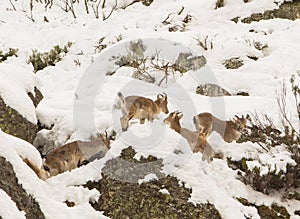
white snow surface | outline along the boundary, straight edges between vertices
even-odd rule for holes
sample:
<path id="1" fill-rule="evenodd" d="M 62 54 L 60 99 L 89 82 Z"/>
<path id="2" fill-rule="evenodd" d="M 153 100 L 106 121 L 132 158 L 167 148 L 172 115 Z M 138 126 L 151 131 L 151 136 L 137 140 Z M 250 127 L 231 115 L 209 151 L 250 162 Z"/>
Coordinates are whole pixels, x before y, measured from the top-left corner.
<path id="1" fill-rule="evenodd" d="M 224 219 L 260 218 L 255 207 L 243 205 L 235 199 L 241 197 L 257 204 L 270 205 L 275 202 L 286 207 L 292 218 L 300 218 L 294 214 L 294 210 L 300 210 L 300 201 L 283 201 L 276 195 L 265 195 L 254 190 L 237 179 L 237 171 L 230 169 L 225 160 L 216 159 L 210 164 L 202 160 L 201 153 L 192 153 L 186 140 L 174 131 L 169 129 L 162 121 L 166 115 L 161 114 L 153 123 L 146 122 L 143 126 L 134 120 L 127 132 L 122 132 L 119 120 L 121 113 L 117 106 L 117 92 L 121 91 L 125 95 L 140 95 L 154 99 L 158 93 L 165 92 L 168 96 L 170 112 L 178 109 L 184 114 L 182 126 L 194 130 L 192 116 L 202 112 L 210 112 L 222 119 L 229 119 L 233 116 L 256 112 L 260 114 L 268 114 L 276 126 L 281 124 L 276 101 L 276 93 L 281 87 L 281 83 L 300 69 L 300 21 L 278 19 L 255 22 L 250 24 L 234 23 L 230 20 L 238 16 L 242 18 L 257 12 L 261 12 L 279 7 L 272 0 L 253 0 L 246 4 L 241 0 L 227 0 L 225 7 L 215 10 L 215 1 L 173 0 L 168 1 L 156 0 L 148 7 L 138 3 L 124 9 L 120 8 L 132 1 L 118 1 L 117 9 L 107 20 L 95 19 L 93 13 L 86 15 L 83 4 L 75 5 L 76 20 L 71 13 L 64 12 L 59 6 L 60 0 L 46 10 L 42 4 L 34 2 L 33 17 L 36 22 L 31 22 L 28 0 L 13 1 L 16 12 L 8 0 L 0 3 L 0 50 L 6 51 L 10 48 L 19 48 L 18 57 L 12 57 L 0 64 L 0 95 L 9 106 L 15 109 L 31 122 L 36 123 L 38 118 L 45 126 L 51 127 L 56 145 L 77 139 L 87 140 L 98 133 L 110 129 L 117 130 L 117 139 L 111 143 L 111 148 L 104 157 L 78 169 L 55 176 L 44 182 L 23 162 L 21 157 L 30 159 L 40 167 L 43 161 L 38 151 L 30 144 L 0 131 L 0 155 L 6 158 L 13 166 L 20 184 L 30 194 L 35 198 L 47 218 L 106 218 L 102 212 L 95 211 L 88 202 L 97 200 L 101 194 L 95 190 L 89 190 L 80 186 L 91 180 L 101 180 L 101 170 L 106 161 L 120 155 L 122 149 L 132 145 L 137 153 L 134 158 L 146 157 L 150 155 L 163 159 L 163 172 L 178 178 L 187 187 L 193 189 L 189 201 L 195 203 L 213 203 Z M 198 70 L 180 75 L 169 76 L 168 84 L 161 87 L 131 78 L 133 70 L 127 67 L 119 68 L 111 58 L 128 52 L 128 42 L 140 38 L 145 39 L 146 54 L 153 55 L 157 49 L 163 59 L 174 61 L 181 51 L 205 56 L 208 65 Z M 278 146 L 267 153 L 257 144 L 246 142 L 241 144 L 224 142 L 217 133 L 213 133 L 208 140 L 214 149 L 222 152 L 224 156 L 236 160 L 246 157 L 255 160 L 246 162 L 250 168 L 259 167 L 263 176 L 268 170 L 286 171 L 286 164 L 296 164 L 283 146 Z M 56 45 L 65 46 L 69 41 L 73 43 L 68 54 L 54 66 L 48 67 L 34 74 L 32 65 L 28 63 L 29 55 L 36 49 L 41 52 L 48 51 Z M 200 82 L 216 83 L 231 93 L 246 91 L 250 96 L 207 97 L 195 94 L 195 90 Z M 0 217 L 5 218 L 24 218 L 24 212 L 20 212 L 4 191 L 0 190 Z M 35 109 L 27 93 L 34 91 L 34 86 L 39 87 L 45 97 Z M 226 69 L 223 65 L 224 60 L 239 56 L 244 62 L 243 66 L 235 70 Z M 297 119 L 294 100 L 289 98 L 292 91 L 288 89 L 287 103 L 288 115 L 294 123 Z M 187 14 L 192 15 L 192 21 L 186 27 L 184 32 L 169 32 L 168 27 L 182 25 L 182 21 Z M 194 38 L 204 38 L 206 35 L 214 47 L 204 51 Z M 96 48 L 101 37 L 107 48 L 99 53 Z M 107 0 L 107 7 L 101 13 L 109 14 L 110 8 L 114 6 L 114 0 Z M 254 48 L 255 41 L 269 46 L 261 51 Z M 156 179 L 157 175 L 151 174 L 140 180 L 140 183 Z M 170 23 L 165 26 L 162 22 L 170 13 Z M 75 206 L 71 208 L 64 204 L 66 200 L 74 202 Z M 247 58 L 249 55 L 258 57 L 257 61 Z M 106 76 L 107 72 L 115 72 L 114 76 Z M 44 15 L 50 21 L 44 23 Z M 116 42 L 121 35 L 123 40 Z M 182 14 L 177 14 L 184 7 Z"/>

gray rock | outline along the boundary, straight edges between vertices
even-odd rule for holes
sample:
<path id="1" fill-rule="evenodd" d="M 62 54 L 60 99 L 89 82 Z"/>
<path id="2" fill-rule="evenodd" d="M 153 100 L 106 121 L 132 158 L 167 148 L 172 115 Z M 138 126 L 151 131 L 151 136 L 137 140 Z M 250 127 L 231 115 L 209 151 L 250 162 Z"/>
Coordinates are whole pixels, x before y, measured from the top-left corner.
<path id="1" fill-rule="evenodd" d="M 190 70 L 196 71 L 206 65 L 207 62 L 204 56 L 192 56 L 192 54 L 190 53 L 180 53 L 175 63 L 175 70 L 177 70 L 181 72 L 182 73 L 184 73 Z"/>
<path id="2" fill-rule="evenodd" d="M 196 90 L 196 93 L 201 95 L 213 97 L 222 96 L 231 96 L 231 94 L 227 91 L 221 87 L 215 84 L 202 84 L 204 85 L 199 85 Z"/>

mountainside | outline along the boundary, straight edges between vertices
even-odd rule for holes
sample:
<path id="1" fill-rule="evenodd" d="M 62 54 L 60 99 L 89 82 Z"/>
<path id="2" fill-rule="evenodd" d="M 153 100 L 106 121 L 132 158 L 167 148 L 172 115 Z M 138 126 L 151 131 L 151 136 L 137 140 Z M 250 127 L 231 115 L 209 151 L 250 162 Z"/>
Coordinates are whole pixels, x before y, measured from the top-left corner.
<path id="1" fill-rule="evenodd" d="M 216 0 L 212 1 L 174 0 L 121 0 L 7 0 L 0 3 L 0 204 L 0 218 L 212 218 L 237 219 L 300 218 L 300 61 L 300 2 L 279 0 Z M 35 165 L 46 170 L 45 157 L 54 149 L 76 140 L 93 142 L 101 134 L 111 141 L 107 149 L 94 154 L 79 142 L 79 151 L 88 161 L 79 160 L 72 169 L 42 181 L 25 162 L 25 157 Z M 195 115 L 208 112 L 217 118 L 212 123 L 212 133 L 207 136 L 202 133 L 214 156 L 212 161 L 204 159 L 208 146 L 202 153 L 191 146 L 192 135 L 198 135 Z M 126 110 L 122 97 L 132 96 L 138 100 L 135 107 L 150 106 L 136 96 L 148 98 L 154 101 L 167 98 L 168 114 L 163 110 L 153 119 L 148 116 L 143 118 L 145 111 L 137 111 L 129 118 L 122 115 Z M 180 117 L 181 133 L 164 122 L 165 118 L 174 111 Z M 235 130 L 239 138 L 229 141 L 221 137 L 226 125 L 228 129 Z M 238 119 L 245 119 L 247 125 L 239 127 Z M 137 120 L 139 112 L 142 121 Z M 59 156 L 67 156 L 65 151 Z"/>

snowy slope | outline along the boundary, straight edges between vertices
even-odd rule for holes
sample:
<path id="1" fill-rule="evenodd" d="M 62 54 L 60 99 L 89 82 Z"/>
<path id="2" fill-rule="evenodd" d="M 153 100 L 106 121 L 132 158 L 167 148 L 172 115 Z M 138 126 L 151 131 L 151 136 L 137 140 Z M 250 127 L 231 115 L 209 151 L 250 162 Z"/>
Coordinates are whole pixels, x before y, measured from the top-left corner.
<path id="1" fill-rule="evenodd" d="M 20 156 L 29 158 L 40 166 L 42 161 L 38 151 L 30 144 L 0 132 L 0 156 L 4 156 L 13 165 L 17 176 L 24 189 L 35 197 L 41 208 L 47 218 L 105 218 L 101 212 L 97 212 L 90 206 L 89 201 L 98 199 L 100 194 L 95 190 L 90 191 L 80 186 L 90 180 L 100 180 L 101 170 L 107 160 L 119 155 L 122 149 L 132 144 L 137 153 L 136 157 L 152 155 L 164 160 L 164 172 L 176 177 L 192 190 L 190 201 L 194 203 L 209 203 L 214 204 L 224 219 L 252 217 L 259 218 L 256 208 L 242 205 L 234 198 L 242 197 L 257 204 L 269 205 L 275 202 L 285 206 L 292 216 L 295 210 L 299 210 L 300 202 L 294 201 L 282 201 L 279 197 L 267 196 L 255 191 L 236 179 L 236 171 L 229 168 L 225 160 L 216 159 L 210 164 L 203 161 L 200 153 L 192 154 L 186 141 L 181 136 L 164 125 L 162 121 L 165 116 L 161 114 L 153 123 L 133 124 L 127 132 L 122 132 L 119 121 L 121 113 L 115 106 L 117 99 L 117 92 L 121 90 L 124 95 L 141 95 L 154 99 L 157 94 L 163 92 L 168 94 L 170 112 L 178 109 L 184 114 L 182 126 L 193 129 L 192 116 L 202 112 L 210 112 L 222 119 L 228 119 L 236 114 L 240 115 L 253 112 L 266 113 L 273 119 L 275 124 L 280 124 L 275 98 L 283 80 L 287 80 L 300 69 L 300 20 L 293 21 L 277 19 L 245 24 L 231 22 L 234 17 L 247 17 L 252 13 L 277 8 L 276 4 L 269 0 L 253 0 L 246 4 L 241 0 L 227 0 L 225 7 L 215 10 L 215 1 L 174 0 L 170 1 L 156 0 L 147 8 L 139 2 L 125 9 L 118 9 L 106 20 L 96 19 L 91 12 L 88 16 L 84 10 L 84 4 L 75 5 L 76 20 L 71 13 L 65 13 L 59 6 L 60 2 L 45 10 L 43 5 L 35 3 L 33 11 L 34 23 L 25 16 L 30 15 L 28 1 L 22 0 L 13 3 L 17 11 L 12 10 L 12 5 L 7 1 L 0 3 L 0 50 L 11 48 L 19 48 L 18 57 L 10 58 L 0 65 L 0 94 L 7 104 L 19 111 L 23 116 L 34 123 L 39 119 L 46 126 L 54 125 L 52 129 L 57 137 L 56 142 L 60 144 L 77 139 L 87 139 L 99 132 L 114 128 L 117 132 L 117 140 L 112 143 L 111 148 L 104 158 L 82 167 L 51 178 L 44 182 L 38 179 L 22 160 Z M 131 78 L 132 69 L 123 67 L 119 68 L 110 58 L 127 52 L 129 41 L 143 38 L 149 55 L 153 55 L 157 49 L 163 59 L 174 61 L 180 52 L 190 51 L 198 55 L 204 55 L 208 64 L 202 69 L 169 79 L 168 86 L 161 87 Z M 217 134 L 213 133 L 209 140 L 214 149 L 222 151 L 224 155 L 236 160 L 246 157 L 259 158 L 268 165 L 285 170 L 286 163 L 295 164 L 288 153 L 278 146 L 272 153 L 277 155 L 275 159 L 262 153 L 260 146 L 249 142 L 241 144 L 224 142 Z M 34 48 L 41 52 L 48 51 L 57 44 L 64 46 L 68 41 L 73 43 L 69 53 L 55 66 L 45 68 L 33 75 L 33 68 L 28 62 L 28 58 Z M 249 97 L 234 96 L 209 98 L 195 94 L 195 90 L 200 82 L 216 83 L 232 93 L 243 91 L 250 93 Z M 0 215 L 5 218 L 24 218 L 24 214 L 18 210 L 14 204 L 4 192 L 0 191 Z M 40 87 L 44 97 L 36 110 L 26 93 L 33 91 L 35 85 Z M 226 70 L 222 64 L 227 58 L 241 57 L 245 64 L 237 70 Z M 191 15 L 192 19 L 183 32 L 169 32 L 168 28 L 175 25 L 182 25 L 182 21 L 187 14 Z M 213 48 L 206 50 L 197 45 L 196 38 L 206 37 L 212 42 Z M 289 117 L 296 119 L 293 100 L 288 100 Z M 260 51 L 254 48 L 254 41 L 269 45 L 266 50 Z M 99 53 L 96 48 L 101 37 L 107 48 Z M 69 209 L 63 202 L 67 200 L 74 202 L 76 206 Z M 103 11 L 107 16 L 114 1 L 107 1 L 108 8 Z M 170 23 L 166 25 L 161 22 L 169 16 Z M 113 76 L 106 76 L 106 72 L 117 71 Z M 130 1 L 119 1 L 118 8 Z M 256 62 L 246 56 L 255 56 L 259 58 Z M 180 149 L 184 154 L 175 154 L 174 149 Z M 181 15 L 176 14 L 181 10 L 183 5 L 184 9 Z M 119 35 L 124 39 L 117 43 Z M 43 21 L 45 15 L 50 23 Z M 2 207 L 5 202 L 6 211 Z"/>

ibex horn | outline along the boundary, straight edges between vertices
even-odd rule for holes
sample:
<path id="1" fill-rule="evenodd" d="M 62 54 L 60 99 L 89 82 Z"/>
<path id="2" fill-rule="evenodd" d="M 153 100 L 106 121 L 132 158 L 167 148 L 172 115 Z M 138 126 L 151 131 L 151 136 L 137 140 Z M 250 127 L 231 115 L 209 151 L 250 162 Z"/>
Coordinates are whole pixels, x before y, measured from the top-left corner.
<path id="1" fill-rule="evenodd" d="M 236 115 L 234 116 L 238 119 L 242 119 Z"/>

